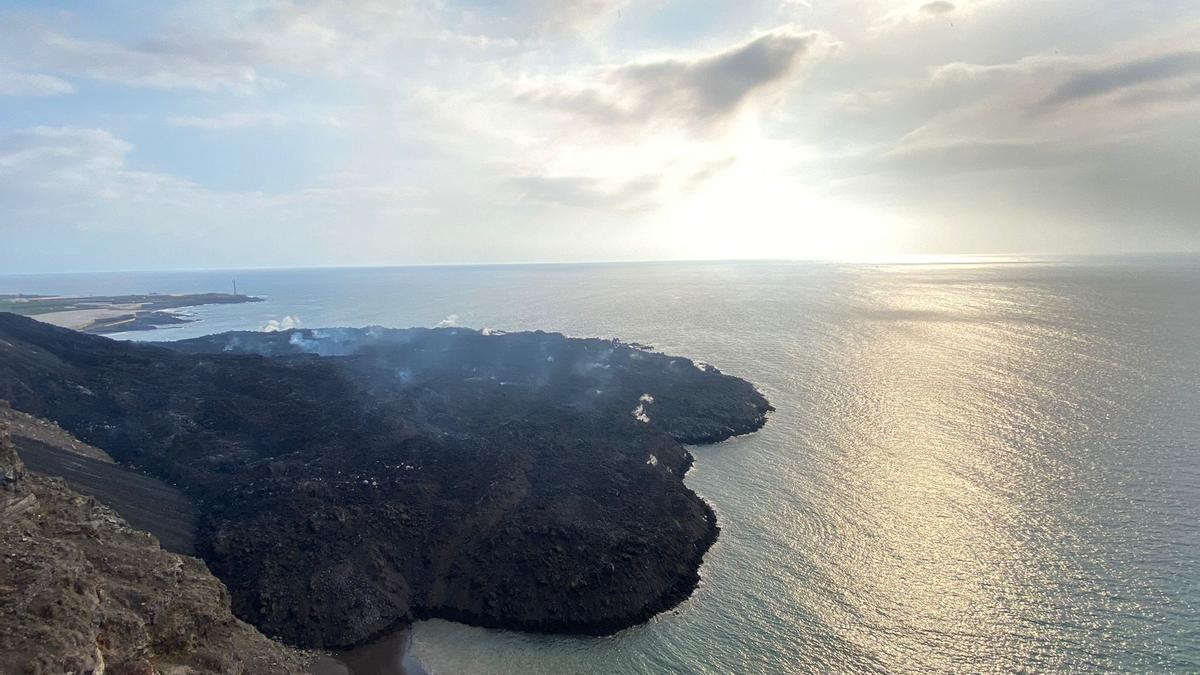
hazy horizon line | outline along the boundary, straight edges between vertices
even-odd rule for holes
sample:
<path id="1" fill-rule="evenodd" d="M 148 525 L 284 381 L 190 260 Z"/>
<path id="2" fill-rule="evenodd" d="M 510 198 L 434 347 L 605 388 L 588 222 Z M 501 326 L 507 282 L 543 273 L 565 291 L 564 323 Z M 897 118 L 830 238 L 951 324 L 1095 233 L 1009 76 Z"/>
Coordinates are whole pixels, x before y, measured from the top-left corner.
<path id="1" fill-rule="evenodd" d="M 383 263 L 249 266 L 241 267 L 189 267 L 121 269 L 93 269 L 35 272 L 0 272 L 0 278 L 77 275 L 230 272 L 431 268 L 459 268 L 630 265 L 707 263 L 736 264 L 766 263 L 896 265 L 1014 264 L 1051 262 L 1057 260 L 1191 257 L 1200 256 L 1200 250 L 1194 251 L 1163 251 L 1119 253 L 978 253 L 932 254 L 900 254 L 869 256 L 794 258 L 709 258 L 513 261 L 422 263 Z"/>

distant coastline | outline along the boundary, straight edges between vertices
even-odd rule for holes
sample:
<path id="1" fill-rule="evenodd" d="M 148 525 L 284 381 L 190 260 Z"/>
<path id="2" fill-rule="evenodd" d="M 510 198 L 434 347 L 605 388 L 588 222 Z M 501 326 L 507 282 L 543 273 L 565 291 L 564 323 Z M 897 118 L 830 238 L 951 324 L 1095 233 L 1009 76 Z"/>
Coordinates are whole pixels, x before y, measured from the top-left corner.
<path id="1" fill-rule="evenodd" d="M 46 295 L 0 295 L 0 310 L 35 318 L 46 323 L 87 333 L 104 334 L 152 330 L 162 327 L 190 323 L 195 320 L 176 313 L 179 308 L 218 304 L 237 304 L 263 301 L 263 298 L 239 294 L 217 293 L 185 294 L 153 294 L 73 297 Z"/>

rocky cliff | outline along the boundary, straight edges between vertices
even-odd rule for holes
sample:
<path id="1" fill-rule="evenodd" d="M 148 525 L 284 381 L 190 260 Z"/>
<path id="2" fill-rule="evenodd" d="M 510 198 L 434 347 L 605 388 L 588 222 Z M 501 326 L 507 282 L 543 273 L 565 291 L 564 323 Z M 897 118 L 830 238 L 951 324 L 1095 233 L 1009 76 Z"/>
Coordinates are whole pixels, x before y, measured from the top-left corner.
<path id="1" fill-rule="evenodd" d="M 304 673 L 308 656 L 272 641 L 231 614 L 229 593 L 200 560 L 163 551 L 151 535 L 133 529 L 113 511 L 93 499 L 70 490 L 62 480 L 30 474 L 16 454 L 5 424 L 0 423 L 0 673 L 97 673 L 150 675 L 154 673 Z"/>

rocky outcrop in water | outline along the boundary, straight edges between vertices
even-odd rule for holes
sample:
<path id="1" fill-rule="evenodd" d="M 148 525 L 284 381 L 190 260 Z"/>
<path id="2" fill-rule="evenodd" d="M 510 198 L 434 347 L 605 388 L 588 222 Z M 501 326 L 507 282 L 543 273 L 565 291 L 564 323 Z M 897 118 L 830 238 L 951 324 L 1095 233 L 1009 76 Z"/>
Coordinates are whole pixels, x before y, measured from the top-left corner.
<path id="1" fill-rule="evenodd" d="M 62 480 L 36 476 L 26 470 L 9 438 L 7 425 L 0 423 L 0 673 L 103 673 L 120 674 L 187 673 L 248 673 L 285 674 L 306 672 L 307 656 L 274 642 L 231 614 L 229 593 L 200 560 L 164 552 L 152 536 L 133 529 L 113 511 L 93 499 L 70 490 Z"/>
<path id="2" fill-rule="evenodd" d="M 697 567 L 719 531 L 713 511 L 681 481 L 692 460 L 682 442 L 714 442 L 761 427 L 771 406 L 750 384 L 705 366 L 610 340 L 580 340 L 547 333 L 486 334 L 464 329 L 345 329 L 223 334 L 163 347 L 114 342 L 0 314 L 0 393 L 19 409 L 48 417 L 121 461 L 185 488 L 201 510 L 197 550 L 230 589 L 238 616 L 297 645 L 325 647 L 353 645 L 416 617 L 442 617 L 480 625 L 535 631 L 604 634 L 641 622 L 687 598 L 698 581 Z"/>

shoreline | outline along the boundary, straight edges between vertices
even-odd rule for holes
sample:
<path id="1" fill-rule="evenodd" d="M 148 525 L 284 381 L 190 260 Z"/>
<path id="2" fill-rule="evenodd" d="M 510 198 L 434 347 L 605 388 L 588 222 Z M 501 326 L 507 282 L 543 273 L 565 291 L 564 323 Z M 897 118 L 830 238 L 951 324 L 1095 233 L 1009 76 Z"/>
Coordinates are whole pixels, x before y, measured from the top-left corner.
<path id="1" fill-rule="evenodd" d="M 412 655 L 412 628 L 411 624 L 386 633 L 377 639 L 370 641 L 348 650 L 329 653 L 318 657 L 309 667 L 309 674 L 314 675 L 429 675 L 429 671 Z"/>
<path id="2" fill-rule="evenodd" d="M 563 623 L 538 622 L 532 623 L 494 618 L 458 610 L 413 608 L 411 620 L 406 623 L 404 630 L 410 630 L 417 621 L 436 619 L 487 629 L 548 635 L 591 637 L 606 637 L 649 623 L 654 617 L 674 609 L 690 599 L 701 581 L 700 571 L 707 553 L 717 541 L 721 530 L 715 511 L 707 501 L 696 495 L 705 510 L 706 530 L 704 536 L 695 542 L 695 557 L 690 565 L 691 575 L 680 579 L 672 588 L 638 610 L 620 619 Z M 694 490 L 686 489 L 694 495 Z"/>
<path id="3" fill-rule="evenodd" d="M 695 543 L 695 556 L 691 576 L 682 579 L 673 587 L 640 610 L 618 620 L 548 624 L 503 620 L 456 610 L 412 608 L 410 617 L 401 620 L 394 626 L 360 643 L 343 647 L 338 650 L 350 652 L 386 640 L 397 633 L 410 633 L 417 622 L 429 620 L 441 620 L 484 629 L 545 635 L 588 637 L 606 637 L 647 624 L 655 617 L 678 607 L 691 598 L 702 580 L 700 573 L 705 557 L 719 539 L 721 529 L 718 517 L 712 505 L 684 483 L 685 489 L 699 500 L 705 512 L 706 534 Z M 766 424 L 770 414 L 764 414 L 756 423 L 725 435 L 713 435 L 710 440 L 689 443 L 693 445 L 713 445 L 760 431 Z M 682 483 L 696 462 L 690 450 L 686 450 L 679 477 Z"/>
<path id="4" fill-rule="evenodd" d="M 576 626 L 566 629 L 534 629 L 484 620 L 479 617 L 452 617 L 443 612 L 422 612 L 414 610 L 412 619 L 403 620 L 374 638 L 354 646 L 321 657 L 311 665 L 311 675 L 428 675 L 431 671 L 412 652 L 413 632 L 417 623 L 428 620 L 440 620 L 480 629 L 546 635 L 585 637 L 606 637 L 649 624 L 655 617 L 675 609 L 691 599 L 702 580 L 701 570 L 706 557 L 718 541 L 721 529 L 715 509 L 707 500 L 697 495 L 705 509 L 708 526 L 705 537 L 697 543 L 694 576 L 662 596 L 659 602 L 651 603 L 644 608 L 644 617 L 630 623 L 615 622 L 607 625 L 619 625 L 617 629 L 594 631 Z M 688 451 L 681 478 L 685 478 L 694 465 L 694 456 Z M 717 443 L 754 432 L 750 431 L 711 443 Z"/>

